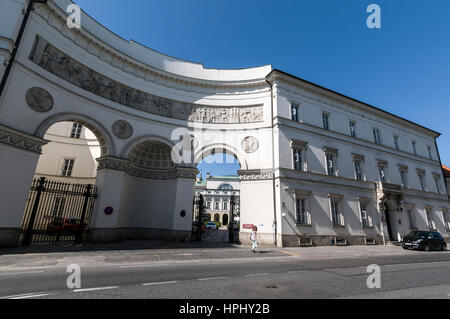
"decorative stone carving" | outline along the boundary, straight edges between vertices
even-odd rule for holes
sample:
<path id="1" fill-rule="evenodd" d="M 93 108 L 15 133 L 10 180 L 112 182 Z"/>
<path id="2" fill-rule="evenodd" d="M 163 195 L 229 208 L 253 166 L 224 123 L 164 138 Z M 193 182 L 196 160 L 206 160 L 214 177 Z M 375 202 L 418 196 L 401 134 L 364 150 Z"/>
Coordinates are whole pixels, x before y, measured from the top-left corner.
<path id="1" fill-rule="evenodd" d="M 242 143 L 242 149 L 247 153 L 252 153 L 256 152 L 259 148 L 259 141 L 254 137 L 248 137 L 244 139 Z"/>
<path id="2" fill-rule="evenodd" d="M 44 113 L 49 111 L 53 108 L 54 102 L 52 97 L 49 92 L 41 88 L 33 87 L 26 92 L 25 99 L 29 107 L 35 111 L 40 113 Z"/>
<path id="3" fill-rule="evenodd" d="M 123 120 L 119 120 L 114 123 L 112 128 L 115 136 L 121 139 L 126 139 L 130 138 L 133 134 L 133 128 L 131 124 Z"/>
<path id="4" fill-rule="evenodd" d="M 40 154 L 42 153 L 42 146 L 48 143 L 48 141 L 33 136 L 29 136 L 24 133 L 20 132 L 1 126 L 0 127 L 0 143 L 8 145 L 22 149 L 28 151 Z"/>
<path id="5" fill-rule="evenodd" d="M 34 62 L 49 72 L 85 90 L 104 98 L 135 109 L 149 113 L 181 120 L 204 123 L 221 124 L 255 123 L 264 121 L 263 106 L 259 105 L 238 107 L 222 107 L 198 105 L 171 100 L 159 97 L 131 88 L 104 76 L 92 70 L 71 58 L 40 37 L 38 35 L 29 58 Z"/>

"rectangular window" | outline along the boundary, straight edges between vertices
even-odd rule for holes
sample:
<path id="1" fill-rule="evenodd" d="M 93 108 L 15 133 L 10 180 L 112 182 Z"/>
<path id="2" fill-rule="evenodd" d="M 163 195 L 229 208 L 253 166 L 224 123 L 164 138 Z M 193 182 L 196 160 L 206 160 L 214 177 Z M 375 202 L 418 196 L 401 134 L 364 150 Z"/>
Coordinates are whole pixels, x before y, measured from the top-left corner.
<path id="1" fill-rule="evenodd" d="M 436 175 L 435 177 L 434 175 L 434 179 L 436 187 L 437 193 L 441 194 L 439 193 L 441 193 L 441 189 L 440 176 Z"/>
<path id="2" fill-rule="evenodd" d="M 303 158 L 302 149 L 293 148 L 293 157 L 294 169 L 297 170 L 303 170 Z"/>
<path id="3" fill-rule="evenodd" d="M 215 202 L 215 210 L 220 210 L 220 202 L 216 201 L 218 202 Z"/>
<path id="4" fill-rule="evenodd" d="M 422 173 L 418 175 L 419 178 L 420 188 L 423 192 L 424 191 L 426 190 L 425 179 L 424 173 L 423 175 Z"/>
<path id="5" fill-rule="evenodd" d="M 71 138 L 79 139 L 81 135 L 82 128 L 83 126 L 81 124 L 77 123 L 73 123 L 71 134 Z"/>
<path id="6" fill-rule="evenodd" d="M 416 156 L 417 154 L 416 142 L 414 141 L 412 141 L 413 152 Z"/>
<path id="7" fill-rule="evenodd" d="M 330 125 L 329 125 L 330 123 L 329 122 L 330 114 L 326 113 L 323 113 L 323 128 L 326 130 L 330 130 Z"/>
<path id="8" fill-rule="evenodd" d="M 446 212 L 448 211 L 443 211 L 444 226 L 445 226 L 446 231 L 450 231 L 450 213 Z"/>
<path id="9" fill-rule="evenodd" d="M 70 177 L 72 176 L 72 173 L 74 165 L 74 159 L 64 159 L 64 163 L 62 169 L 61 176 Z"/>
<path id="10" fill-rule="evenodd" d="M 343 222 L 342 220 L 340 211 L 339 206 L 339 200 L 337 199 L 332 198 L 331 201 L 331 208 L 332 220 L 333 226 L 343 226 Z"/>
<path id="11" fill-rule="evenodd" d="M 330 176 L 334 176 L 336 175 L 335 162 L 335 156 L 332 154 L 326 154 L 327 174 Z"/>
<path id="12" fill-rule="evenodd" d="M 430 208 L 426 208 L 426 214 L 428 226 L 430 231 L 434 231 L 435 230 L 435 226 L 434 222 L 432 218 L 432 212 Z"/>
<path id="13" fill-rule="evenodd" d="M 386 182 L 386 170 L 385 166 L 381 165 L 378 166 L 378 167 L 380 182 Z"/>
<path id="14" fill-rule="evenodd" d="M 364 228 L 369 228 L 373 227 L 372 220 L 373 219 L 369 216 L 367 208 L 367 203 L 365 202 L 360 202 L 360 207 L 362 226 Z"/>
<path id="15" fill-rule="evenodd" d="M 374 141 L 375 143 L 380 145 L 382 144 L 381 137 L 381 133 L 379 129 L 374 128 L 373 131 Z"/>
<path id="16" fill-rule="evenodd" d="M 226 211 L 228 210 L 228 202 L 224 202 L 223 205 L 223 210 Z"/>
<path id="17" fill-rule="evenodd" d="M 350 129 L 350 133 L 351 137 L 356 137 L 356 123 L 354 121 L 350 121 L 349 123 Z"/>
<path id="18" fill-rule="evenodd" d="M 52 216 L 55 217 L 62 217 L 63 215 L 64 208 L 65 204 L 65 198 L 61 197 L 57 197 L 56 199 L 55 197 L 55 203 L 54 201 Z"/>
<path id="19" fill-rule="evenodd" d="M 303 198 L 298 198 L 300 199 L 296 199 L 296 220 L 297 224 L 305 225 L 309 224 L 306 207 L 306 200 Z"/>
<path id="20" fill-rule="evenodd" d="M 354 163 L 355 173 L 355 177 L 358 181 L 362 181 L 363 179 L 362 169 L 362 165 L 360 160 L 355 160 Z"/>
<path id="21" fill-rule="evenodd" d="M 428 151 L 429 159 L 433 159 L 432 155 L 431 146 L 429 146 L 427 147 Z"/>
<path id="22" fill-rule="evenodd" d="M 410 229 L 415 229 L 415 226 L 413 213 L 412 209 L 408 209 L 407 212 L 408 219 L 409 223 Z"/>
<path id="23" fill-rule="evenodd" d="M 395 135 L 394 136 L 394 142 L 395 148 L 396 150 L 400 150 L 399 143 L 399 136 Z"/>
<path id="24" fill-rule="evenodd" d="M 210 210 L 211 210 L 211 202 L 207 202 L 207 209 Z"/>
<path id="25" fill-rule="evenodd" d="M 404 169 L 400 169 L 399 172 L 400 172 L 401 182 L 403 187 L 407 187 L 407 177 L 406 170 Z"/>
<path id="26" fill-rule="evenodd" d="M 293 104 L 291 104 L 291 119 L 295 121 L 299 121 L 299 105 Z"/>

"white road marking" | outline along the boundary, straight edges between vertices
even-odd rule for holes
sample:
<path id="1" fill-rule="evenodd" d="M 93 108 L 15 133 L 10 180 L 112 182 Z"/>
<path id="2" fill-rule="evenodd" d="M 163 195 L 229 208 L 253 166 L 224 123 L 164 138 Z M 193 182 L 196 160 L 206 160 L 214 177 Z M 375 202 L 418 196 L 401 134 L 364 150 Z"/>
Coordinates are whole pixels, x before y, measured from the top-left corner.
<path id="1" fill-rule="evenodd" d="M 119 287 L 117 286 L 112 286 L 110 287 L 100 287 L 94 288 L 80 289 L 76 289 L 72 291 L 76 293 L 81 292 L 88 292 L 92 291 L 109 290 L 116 289 Z"/>
<path id="2" fill-rule="evenodd" d="M 196 279 L 199 281 L 216 280 L 221 279 L 225 279 L 228 277 L 222 276 L 220 277 L 216 277 L 204 278 Z"/>
<path id="3" fill-rule="evenodd" d="M 12 273 L 0 274 L 0 276 L 11 276 L 15 275 L 30 274 L 44 273 L 44 271 L 32 271 L 28 272 L 20 272 Z"/>
<path id="4" fill-rule="evenodd" d="M 151 286 L 158 285 L 173 284 L 179 282 L 177 281 L 168 281 L 164 282 L 159 282 L 149 283 L 141 284 L 144 286 Z"/>
<path id="5" fill-rule="evenodd" d="M 308 271 L 300 270 L 298 271 L 288 271 L 287 273 L 291 274 L 298 273 L 303 273 Z"/>
<path id="6" fill-rule="evenodd" d="M 265 276 L 270 274 L 267 273 L 262 273 L 258 274 L 249 274 L 245 275 L 246 277 L 261 276 Z"/>
<path id="7" fill-rule="evenodd" d="M 26 299 L 42 297 L 52 295 L 48 293 L 46 294 L 30 294 L 18 297 L 14 297 L 6 298 L 7 299 L 11 299 L 15 300 Z"/>

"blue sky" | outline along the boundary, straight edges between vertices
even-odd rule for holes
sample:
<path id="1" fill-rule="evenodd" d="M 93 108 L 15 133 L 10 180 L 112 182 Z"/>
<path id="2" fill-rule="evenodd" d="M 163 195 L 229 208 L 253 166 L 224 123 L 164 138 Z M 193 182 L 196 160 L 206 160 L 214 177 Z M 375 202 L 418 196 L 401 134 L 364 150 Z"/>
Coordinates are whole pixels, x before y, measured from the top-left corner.
<path id="1" fill-rule="evenodd" d="M 201 63 L 210 68 L 240 68 L 270 64 L 279 69 L 380 108 L 442 133 L 438 143 L 443 164 L 450 164 L 450 1 L 446 0 L 307 0 L 280 0 L 276 1 L 256 0 L 166 0 L 162 1 L 146 0 L 75 0 L 84 10 L 101 23 L 125 39 L 132 39 L 158 51 L 180 58 Z M 367 5 L 377 3 L 382 9 L 382 29 L 371 30 L 366 27 Z"/>

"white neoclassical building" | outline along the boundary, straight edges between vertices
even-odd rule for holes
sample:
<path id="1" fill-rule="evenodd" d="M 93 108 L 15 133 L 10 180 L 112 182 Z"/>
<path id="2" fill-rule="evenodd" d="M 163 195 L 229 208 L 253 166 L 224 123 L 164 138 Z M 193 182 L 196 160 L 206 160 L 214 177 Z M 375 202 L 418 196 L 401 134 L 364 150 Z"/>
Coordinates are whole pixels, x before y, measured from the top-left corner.
<path id="1" fill-rule="evenodd" d="M 235 222 L 239 220 L 240 183 L 239 180 L 239 176 L 214 176 L 208 173 L 205 180 L 200 180 L 196 182 L 195 191 L 196 198 L 197 197 L 202 194 L 204 201 L 205 217 L 210 221 L 220 222 L 222 226 L 228 226 L 231 219 L 231 199 L 234 195 L 234 204 L 233 213 Z M 194 216 L 194 220 L 198 220 L 198 205 L 194 209 L 195 212 Z"/>
<path id="2" fill-rule="evenodd" d="M 82 184 L 95 184 L 97 169 L 97 164 L 96 159 L 101 156 L 100 146 L 98 141 L 93 133 L 89 129 L 78 123 L 66 122 L 59 122 L 50 127 L 44 137 L 49 143 L 43 146 L 41 155 L 37 164 L 35 176 L 37 178 L 44 177 L 48 179 L 55 180 L 67 183 Z"/>
<path id="3" fill-rule="evenodd" d="M 50 0 L 45 4 L 34 4 L 34 10 L 29 12 L 27 0 L 3 0 L 0 5 L 0 75 L 3 83 L 0 92 L 0 246 L 16 245 L 23 230 L 22 219 L 30 187 L 49 128 L 59 122 L 72 121 L 89 128 L 99 140 L 101 155 L 98 162 L 96 185 L 98 193 L 90 225 L 89 240 L 93 242 L 108 242 L 124 239 L 163 238 L 184 240 L 190 238 L 197 163 L 210 154 L 224 152 L 234 155 L 240 164 L 240 224 L 257 224 L 261 243 L 282 246 L 355 244 L 381 244 L 397 240 L 412 229 L 436 229 L 448 238 L 448 217 L 450 206 L 436 143 L 439 133 L 374 107 L 268 66 L 231 70 L 208 69 L 201 65 L 158 53 L 136 42 L 122 39 L 83 13 L 80 29 L 71 29 L 66 25 L 68 0 Z M 247 229 L 241 229 L 241 242 L 248 242 Z"/>

